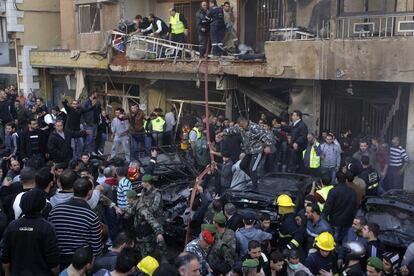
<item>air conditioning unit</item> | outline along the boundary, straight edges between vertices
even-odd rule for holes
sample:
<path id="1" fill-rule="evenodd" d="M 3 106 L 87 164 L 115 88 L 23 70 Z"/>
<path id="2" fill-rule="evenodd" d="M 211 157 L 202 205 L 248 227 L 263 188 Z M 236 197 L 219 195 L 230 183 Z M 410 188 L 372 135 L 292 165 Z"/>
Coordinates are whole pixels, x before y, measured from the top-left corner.
<path id="1" fill-rule="evenodd" d="M 407 33 L 413 33 L 414 31 L 414 21 L 399 21 L 398 24 L 398 32 Z"/>

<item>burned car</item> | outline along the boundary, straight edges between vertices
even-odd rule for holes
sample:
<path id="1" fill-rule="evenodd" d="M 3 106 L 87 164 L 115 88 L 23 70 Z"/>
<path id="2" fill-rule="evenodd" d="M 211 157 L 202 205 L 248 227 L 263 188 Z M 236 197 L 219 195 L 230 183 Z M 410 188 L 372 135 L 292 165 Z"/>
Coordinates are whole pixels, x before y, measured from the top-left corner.
<path id="1" fill-rule="evenodd" d="M 309 193 L 312 187 L 313 178 L 307 175 L 288 173 L 268 173 L 258 180 L 257 186 L 254 186 L 250 180 L 239 183 L 235 185 L 231 189 L 227 190 L 224 196 L 226 201 L 234 204 L 238 208 L 240 215 L 247 211 L 252 211 L 258 215 L 261 213 L 269 213 L 272 222 L 276 222 L 278 218 L 276 204 L 276 198 L 282 194 L 286 194 L 293 198 L 297 208 L 301 208 L 304 200 L 304 196 Z"/>
<path id="2" fill-rule="evenodd" d="M 368 220 L 366 221 L 377 223 L 381 228 L 379 239 L 387 246 L 393 248 L 405 248 L 414 241 L 414 193 L 402 190 L 391 190 L 380 196 L 371 197 L 367 198 L 365 203 L 359 211 L 360 215 L 362 215 Z"/>

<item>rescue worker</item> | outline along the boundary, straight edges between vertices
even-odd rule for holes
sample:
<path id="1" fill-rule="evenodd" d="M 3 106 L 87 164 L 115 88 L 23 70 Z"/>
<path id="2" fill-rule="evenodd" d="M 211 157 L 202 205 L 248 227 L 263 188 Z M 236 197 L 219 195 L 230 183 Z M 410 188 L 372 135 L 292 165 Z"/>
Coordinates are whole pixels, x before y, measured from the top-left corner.
<path id="1" fill-rule="evenodd" d="M 379 182 L 379 176 L 376 170 L 370 165 L 370 161 L 368 156 L 361 156 L 361 158 L 362 170 L 358 176 L 360 178 L 365 181 L 366 185 L 366 195 L 369 196 L 375 196 L 378 194 Z"/>
<path id="2" fill-rule="evenodd" d="M 214 224 L 216 228 L 215 240 L 208 257 L 208 261 L 211 267 L 215 274 L 227 275 L 227 274 L 232 268 L 235 262 L 236 256 L 236 242 L 235 235 L 234 231 L 225 227 L 227 220 L 223 213 L 218 213 L 213 217 Z"/>
<path id="3" fill-rule="evenodd" d="M 342 269 L 341 276 L 358 276 L 363 275 L 363 270 L 361 265 L 361 261 L 365 256 L 366 251 L 364 245 L 356 241 L 352 241 L 344 244 L 343 248 L 344 256 L 339 256 L 340 258 L 339 264 L 344 262 L 341 260 L 345 260 L 345 266 L 338 269 Z"/>
<path id="4" fill-rule="evenodd" d="M 151 31 L 150 36 L 159 37 L 165 39 L 166 39 L 169 32 L 169 29 L 166 23 L 162 20 L 151 13 L 150 15 L 149 13 L 149 18 L 150 24 L 146 29 L 142 30 L 142 32 L 147 33 Z"/>
<path id="5" fill-rule="evenodd" d="M 322 152 L 320 148 L 320 144 L 316 139 L 314 134 L 310 133 L 307 134 L 308 145 L 306 149 L 302 152 L 303 156 L 305 171 L 306 173 L 315 177 L 318 177 L 320 174 L 320 168 Z"/>
<path id="6" fill-rule="evenodd" d="M 226 27 L 224 21 L 224 13 L 222 8 L 217 6 L 217 0 L 210 0 L 209 3 L 210 8 L 207 13 L 206 17 L 210 22 L 210 37 L 212 45 L 212 56 L 221 56 L 223 53 L 223 41 L 225 33 Z"/>
<path id="7" fill-rule="evenodd" d="M 170 22 L 169 20 L 170 28 L 170 40 L 174 42 L 181 43 L 185 43 L 186 41 L 186 37 L 188 34 L 188 24 L 183 14 L 178 13 L 175 9 L 176 8 L 171 8 L 170 11 Z"/>
<path id="8" fill-rule="evenodd" d="M 193 156 L 197 155 L 196 154 L 196 149 L 197 141 L 201 139 L 202 137 L 203 126 L 201 123 L 197 122 L 189 134 L 189 139 Z"/>
<path id="9" fill-rule="evenodd" d="M 156 117 L 155 118 L 151 120 L 151 123 L 152 137 L 155 142 L 155 145 L 158 147 L 162 146 L 163 136 L 166 127 L 166 123 L 162 116 L 162 111 L 160 108 L 156 108 L 154 111 Z"/>
<path id="10" fill-rule="evenodd" d="M 315 197 L 317 201 L 321 211 L 323 211 L 324 206 L 329 194 L 329 193 L 334 187 L 331 183 L 331 178 L 328 174 L 324 174 L 323 176 L 322 174 L 321 180 L 322 188 L 319 189 L 315 191 Z"/>
<path id="11" fill-rule="evenodd" d="M 204 57 L 204 55 L 209 53 L 206 53 L 207 49 L 207 45 L 209 41 L 210 28 L 208 19 L 206 17 L 208 10 L 208 5 L 207 1 L 202 1 L 200 5 L 200 9 L 197 13 L 198 25 L 198 40 L 200 47 L 200 57 Z"/>
<path id="12" fill-rule="evenodd" d="M 336 245 L 334 238 L 332 234 L 328 232 L 323 232 L 315 238 L 315 244 L 317 251 L 311 254 L 306 258 L 305 265 L 314 275 L 327 275 L 328 272 L 333 274 L 337 273 L 337 266 L 336 268 L 337 261 L 337 257 L 334 251 Z"/>
<path id="13" fill-rule="evenodd" d="M 162 255 L 166 252 L 166 246 L 163 235 L 164 231 L 162 223 L 163 212 L 162 207 L 162 195 L 160 191 L 153 186 L 153 177 L 150 175 L 144 175 L 142 178 L 142 186 L 143 188 L 141 196 L 132 207 L 128 206 L 125 213 L 126 217 L 134 217 L 134 225 L 136 237 L 139 247 L 142 256 L 147 256 L 151 254 L 155 251 L 156 243 Z"/>
<path id="14" fill-rule="evenodd" d="M 281 194 L 277 199 L 278 213 L 280 215 L 281 219 L 279 227 L 279 238 L 278 245 L 280 250 L 283 250 L 287 248 L 292 249 L 298 249 L 303 242 L 305 231 L 305 225 L 299 226 L 296 221 L 295 217 L 296 217 L 294 210 L 295 205 L 292 200 L 291 197 L 285 194 Z"/>

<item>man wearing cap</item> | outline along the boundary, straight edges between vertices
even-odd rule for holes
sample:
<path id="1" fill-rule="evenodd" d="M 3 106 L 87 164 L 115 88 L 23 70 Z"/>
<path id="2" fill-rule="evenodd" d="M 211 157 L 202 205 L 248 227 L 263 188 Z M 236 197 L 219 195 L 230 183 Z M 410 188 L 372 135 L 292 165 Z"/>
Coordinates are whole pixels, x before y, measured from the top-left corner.
<path id="1" fill-rule="evenodd" d="M 384 275 L 383 270 L 384 268 L 383 263 L 381 259 L 377 257 L 371 257 L 368 259 L 367 266 L 367 273 L 366 271 L 367 276 L 380 276 Z"/>
<path id="2" fill-rule="evenodd" d="M 5 275 L 56 275 L 59 273 L 59 249 L 57 243 L 56 235 L 52 225 L 42 218 L 41 211 L 46 205 L 46 197 L 43 191 L 36 189 L 25 193 L 22 197 L 20 205 L 24 216 L 10 223 L 6 229 L 3 238 L 2 254 L 1 259 Z"/>
<path id="3" fill-rule="evenodd" d="M 213 219 L 214 224 L 217 230 L 215 237 L 215 242 L 210 251 L 208 259 L 210 265 L 212 269 L 216 274 L 220 274 L 225 275 L 230 271 L 234 264 L 236 257 L 236 242 L 235 235 L 234 231 L 225 227 L 226 223 L 226 218 L 223 213 L 220 212 L 215 215 Z"/>
<path id="4" fill-rule="evenodd" d="M 237 248 L 239 249 L 239 253 L 242 257 L 248 253 L 248 244 L 250 240 L 255 240 L 261 243 L 272 239 L 272 234 L 266 232 L 255 228 L 254 226 L 256 218 L 254 213 L 246 212 L 243 217 L 244 228 L 239 229 L 236 233 Z"/>
<path id="5" fill-rule="evenodd" d="M 212 271 L 207 261 L 207 251 L 210 246 L 214 244 L 214 237 L 209 231 L 205 230 L 200 233 L 200 234 L 198 238 L 190 242 L 185 246 L 184 251 L 185 252 L 190 252 L 198 256 L 199 259 L 201 264 L 201 275 L 212 275 Z"/>
<path id="6" fill-rule="evenodd" d="M 400 260 L 398 253 L 392 252 L 387 252 L 383 254 L 384 275 L 387 276 L 399 275 L 398 274 L 399 270 L 399 266 Z"/>
<path id="7" fill-rule="evenodd" d="M 153 177 L 150 175 L 144 175 L 142 178 L 142 193 L 140 197 L 133 206 L 128 206 L 126 209 L 126 214 L 125 218 L 134 217 L 134 222 L 135 234 L 140 247 L 141 255 L 144 256 L 150 255 L 155 249 L 156 245 L 160 247 L 160 252 L 165 253 L 166 251 L 166 245 L 163 236 L 164 232 L 161 220 L 163 215 L 162 196 L 160 191 L 153 186 Z"/>
<path id="8" fill-rule="evenodd" d="M 248 276 L 252 275 L 256 275 L 256 271 L 258 266 L 259 266 L 259 261 L 256 259 L 245 259 L 247 260 L 243 261 L 242 266 L 243 275 L 247 275 Z"/>

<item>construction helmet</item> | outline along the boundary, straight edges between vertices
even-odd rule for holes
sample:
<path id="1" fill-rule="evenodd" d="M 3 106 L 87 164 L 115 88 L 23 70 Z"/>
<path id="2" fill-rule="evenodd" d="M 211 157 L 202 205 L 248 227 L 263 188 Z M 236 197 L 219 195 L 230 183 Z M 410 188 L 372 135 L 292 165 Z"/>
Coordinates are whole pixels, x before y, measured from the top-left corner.
<path id="1" fill-rule="evenodd" d="M 283 195 L 278 196 L 277 201 L 277 205 L 280 207 L 294 207 L 295 205 L 292 200 L 291 197 L 285 194 L 281 194 Z"/>
<path id="2" fill-rule="evenodd" d="M 140 270 L 141 271 L 151 276 L 152 276 L 155 271 L 159 266 L 159 264 L 157 260 L 151 256 L 147 256 L 141 260 L 138 264 L 137 266 Z"/>
<path id="3" fill-rule="evenodd" d="M 352 241 L 345 244 L 344 245 L 344 246 L 347 250 L 346 259 L 351 260 L 358 260 L 364 258 L 366 253 L 366 250 L 363 244 L 357 241 Z"/>
<path id="4" fill-rule="evenodd" d="M 326 251 L 332 251 L 334 250 L 336 245 L 334 239 L 334 237 L 328 232 L 324 232 L 320 234 L 315 238 L 315 245 L 320 249 Z"/>

